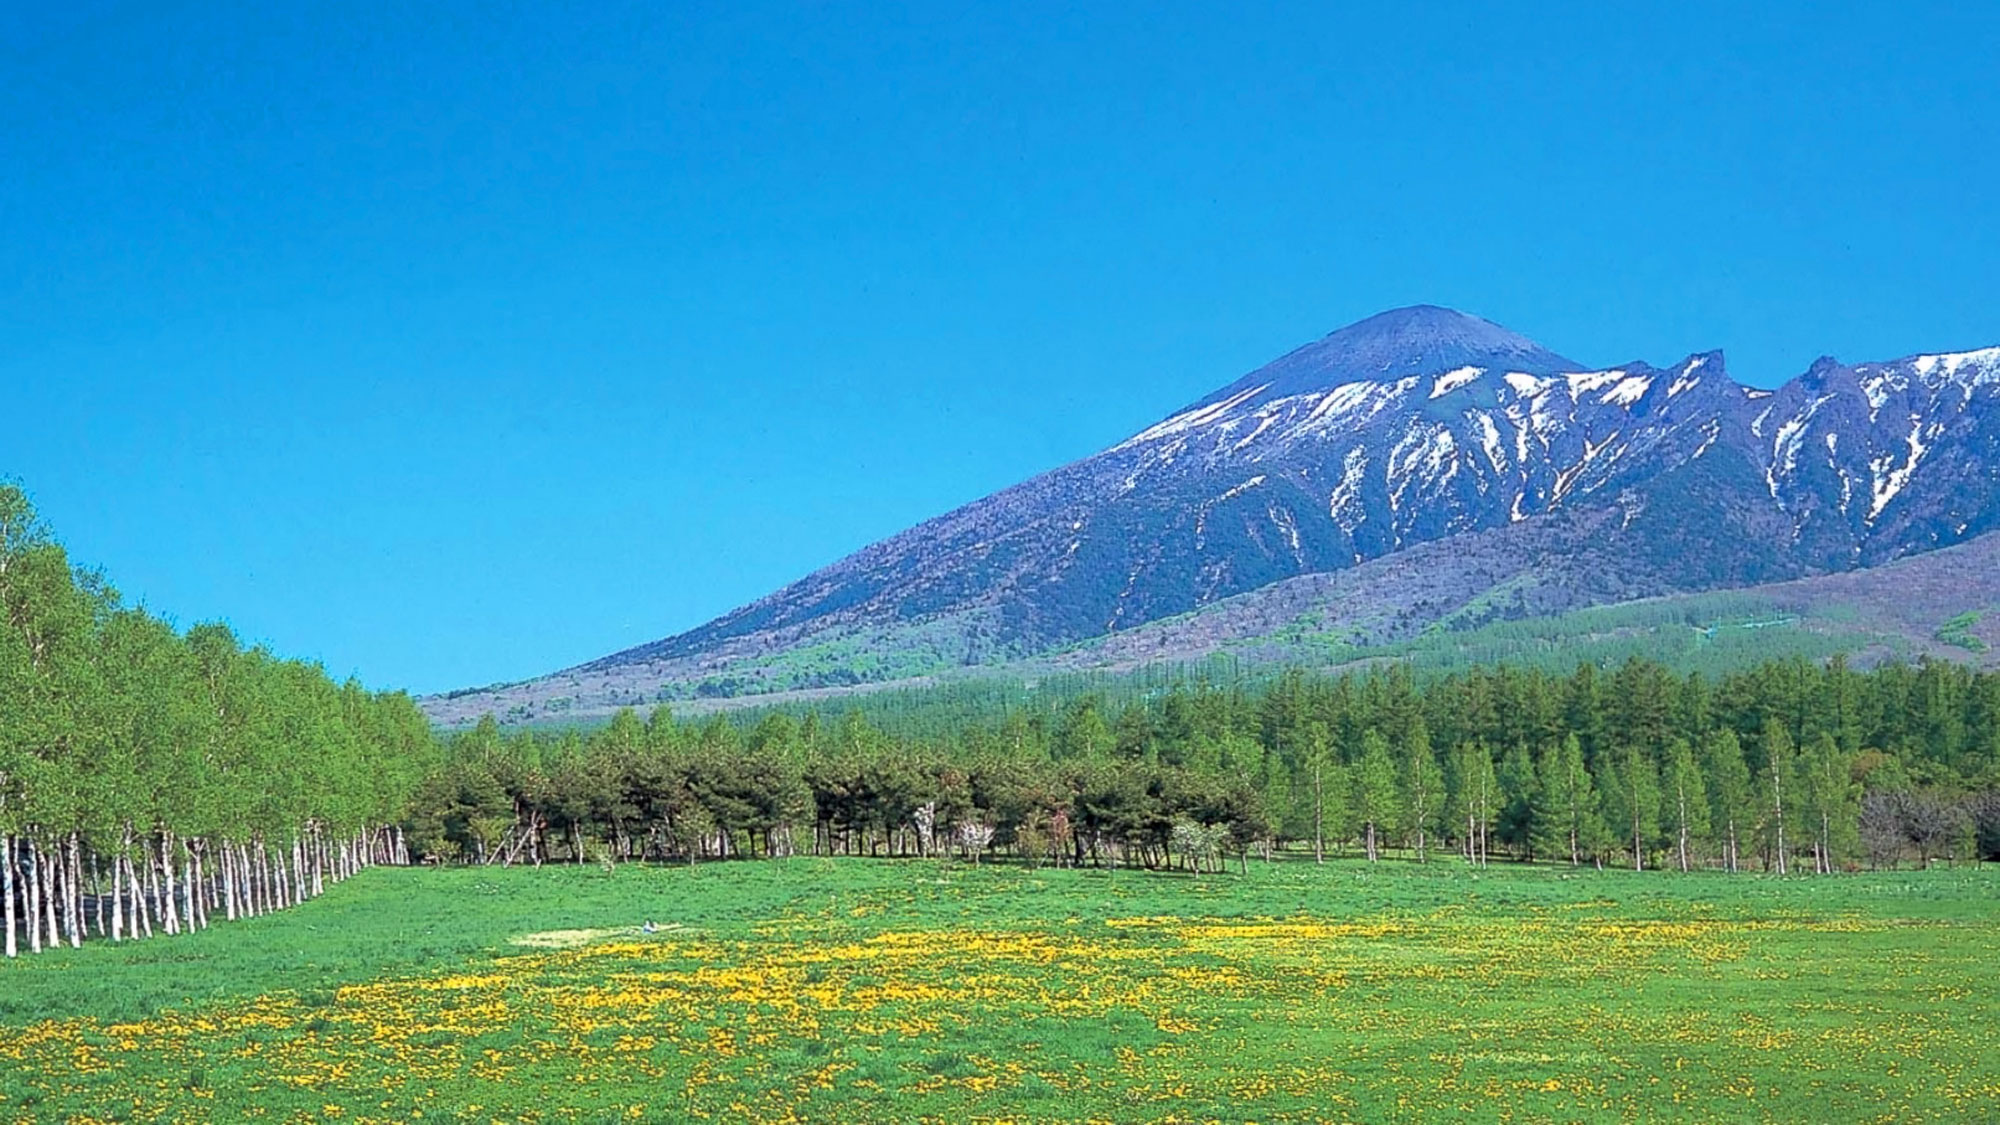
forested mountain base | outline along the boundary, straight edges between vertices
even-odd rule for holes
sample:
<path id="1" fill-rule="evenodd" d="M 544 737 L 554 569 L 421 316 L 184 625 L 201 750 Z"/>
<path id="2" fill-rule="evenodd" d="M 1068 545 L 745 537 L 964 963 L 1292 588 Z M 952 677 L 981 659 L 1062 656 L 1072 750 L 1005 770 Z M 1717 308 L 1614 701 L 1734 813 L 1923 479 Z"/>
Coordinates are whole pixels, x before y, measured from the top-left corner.
<path id="1" fill-rule="evenodd" d="M 214 914 L 230 920 L 293 905 L 367 864 L 408 859 L 397 824 L 415 782 L 435 766 L 437 742 L 407 696 L 366 692 L 358 683 L 334 684 L 319 667 L 243 648 L 225 626 L 200 624 L 184 635 L 140 609 L 126 607 L 99 574 L 74 569 L 17 488 L 0 487 L 0 910 L 6 956 L 100 936 L 118 941 L 205 928 Z"/>

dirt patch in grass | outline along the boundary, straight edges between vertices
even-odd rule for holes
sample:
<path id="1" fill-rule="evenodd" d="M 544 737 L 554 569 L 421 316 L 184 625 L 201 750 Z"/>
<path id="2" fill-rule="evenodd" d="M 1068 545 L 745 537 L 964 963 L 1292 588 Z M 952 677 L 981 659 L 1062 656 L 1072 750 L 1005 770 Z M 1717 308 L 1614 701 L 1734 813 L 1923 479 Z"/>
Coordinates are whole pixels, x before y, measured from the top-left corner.
<path id="1" fill-rule="evenodd" d="M 545 931 L 522 935 L 511 939 L 511 944 L 541 949 L 563 949 L 572 948 L 614 936 L 629 935 L 638 932 L 636 927 L 622 928 L 570 929 Z"/>

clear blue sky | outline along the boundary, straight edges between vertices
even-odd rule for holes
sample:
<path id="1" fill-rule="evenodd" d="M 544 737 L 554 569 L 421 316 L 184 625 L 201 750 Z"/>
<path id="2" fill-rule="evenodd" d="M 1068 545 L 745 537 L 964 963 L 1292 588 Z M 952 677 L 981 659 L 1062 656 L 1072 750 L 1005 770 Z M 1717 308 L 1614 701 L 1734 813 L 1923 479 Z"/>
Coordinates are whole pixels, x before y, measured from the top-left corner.
<path id="1" fill-rule="evenodd" d="M 2000 5 L 1379 5 L 955 5 L 143 3 L 73 1 L 13 11 L 0 50 L 0 473 L 23 481 L 79 559 L 104 566 L 128 595 L 181 622 L 226 617 L 246 636 L 379 685 L 435 690 L 534 675 L 690 627 L 908 524 L 1109 444 L 1297 344 L 1385 307 L 1429 301 L 1480 313 L 1593 365 L 1724 347 L 1739 379 L 1769 386 L 1826 352 L 1855 360 L 2000 343 Z"/>

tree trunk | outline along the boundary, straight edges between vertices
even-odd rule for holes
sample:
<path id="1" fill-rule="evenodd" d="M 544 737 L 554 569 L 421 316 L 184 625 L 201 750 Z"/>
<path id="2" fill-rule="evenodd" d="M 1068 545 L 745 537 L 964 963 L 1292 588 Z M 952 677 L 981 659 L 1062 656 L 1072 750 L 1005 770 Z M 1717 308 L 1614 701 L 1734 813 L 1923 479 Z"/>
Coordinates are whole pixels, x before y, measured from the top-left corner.
<path id="1" fill-rule="evenodd" d="M 1324 864 L 1323 813 L 1323 785 L 1321 768 L 1315 764 L 1313 776 L 1314 794 L 1314 847 L 1315 863 Z"/>
<path id="2" fill-rule="evenodd" d="M 196 884 L 197 876 L 194 865 L 194 854 L 188 842 L 184 837 L 181 842 L 181 854 L 179 858 L 185 915 L 185 930 L 191 933 L 199 928 L 199 897 Z"/>
<path id="3" fill-rule="evenodd" d="M 13 838 L 0 833 L 0 897 L 4 897 L 4 921 L 5 925 L 4 952 L 8 958 L 18 957 L 15 861 L 16 852 Z"/>
<path id="4" fill-rule="evenodd" d="M 1773 775 L 1774 816 L 1776 832 L 1775 841 L 1775 863 L 1777 872 L 1780 876 L 1788 874 L 1784 830 L 1784 816 L 1782 798 L 1782 784 L 1774 768 Z"/>
<path id="5" fill-rule="evenodd" d="M 81 850 L 79 833 L 71 832 L 68 841 L 67 883 L 69 892 L 67 900 L 68 932 L 72 949 L 80 948 L 84 934 L 84 923 Z"/>
<path id="6" fill-rule="evenodd" d="M 1689 813 L 1686 795 L 1682 791 L 1677 799 L 1679 828 L 1678 835 L 1679 867 L 1682 873 L 1688 873 L 1690 869 L 1688 820 Z"/>
<path id="7" fill-rule="evenodd" d="M 238 897 L 239 892 L 236 867 L 232 849 L 225 840 L 218 851 L 219 874 L 224 912 L 226 920 L 235 921 L 238 916 Z"/>
<path id="8" fill-rule="evenodd" d="M 113 853 L 110 861 L 111 875 L 110 897 L 112 934 L 113 941 L 123 941 L 125 936 L 125 913 L 123 873 L 118 854 Z"/>
<path id="9" fill-rule="evenodd" d="M 132 931 L 135 937 L 143 933 L 146 938 L 153 937 L 152 913 L 145 883 L 140 877 L 139 870 L 129 853 L 124 859 L 127 886 L 131 899 Z"/>
<path id="10" fill-rule="evenodd" d="M 41 904 L 39 860 L 31 840 L 25 837 L 20 842 L 26 894 L 27 933 L 30 951 L 37 954 L 42 950 L 41 927 L 42 908 Z"/>
<path id="11" fill-rule="evenodd" d="M 161 883 L 161 910 L 163 930 L 171 936 L 180 932 L 179 911 L 175 896 L 174 871 L 171 840 L 165 832 L 160 834 L 157 864 Z"/>
<path id="12" fill-rule="evenodd" d="M 90 897 L 97 935 L 100 939 L 109 938 L 109 930 L 105 915 L 105 898 L 102 885 L 102 872 L 98 856 L 93 852 L 90 859 Z"/>

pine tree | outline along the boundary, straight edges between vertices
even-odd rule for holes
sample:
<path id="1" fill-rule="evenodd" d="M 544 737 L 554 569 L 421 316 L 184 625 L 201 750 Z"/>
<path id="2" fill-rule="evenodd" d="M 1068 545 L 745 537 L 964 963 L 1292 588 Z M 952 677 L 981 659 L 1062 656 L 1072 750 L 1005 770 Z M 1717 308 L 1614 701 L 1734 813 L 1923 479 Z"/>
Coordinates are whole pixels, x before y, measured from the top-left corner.
<path id="1" fill-rule="evenodd" d="M 1544 803 L 1539 779 L 1533 760 L 1525 746 L 1516 745 L 1503 755 L 1497 774 L 1500 805 L 1494 834 L 1521 858 L 1533 858 L 1536 850 L 1537 824 Z"/>

